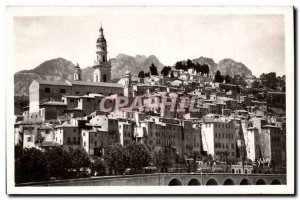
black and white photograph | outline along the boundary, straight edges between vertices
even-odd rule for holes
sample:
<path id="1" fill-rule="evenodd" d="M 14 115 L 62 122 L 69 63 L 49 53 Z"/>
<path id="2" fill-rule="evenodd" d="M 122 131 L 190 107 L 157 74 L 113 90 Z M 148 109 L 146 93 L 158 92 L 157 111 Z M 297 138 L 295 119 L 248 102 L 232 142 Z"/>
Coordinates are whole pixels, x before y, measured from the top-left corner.
<path id="1" fill-rule="evenodd" d="M 184 195 L 249 194 L 293 194 L 295 190 L 294 110 L 294 23 L 292 6 L 279 7 L 240 7 L 162 6 L 124 7 L 112 6 L 62 7 L 58 6 L 28 7 L 6 7 L 6 57 L 7 61 L 6 98 L 7 194 L 180 194 Z"/>

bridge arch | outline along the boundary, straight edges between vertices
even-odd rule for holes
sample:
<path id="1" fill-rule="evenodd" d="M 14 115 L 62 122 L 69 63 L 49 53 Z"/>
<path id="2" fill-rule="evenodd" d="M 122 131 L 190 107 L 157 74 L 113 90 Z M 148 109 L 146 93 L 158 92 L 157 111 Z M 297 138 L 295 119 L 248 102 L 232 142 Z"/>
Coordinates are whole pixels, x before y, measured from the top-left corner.
<path id="1" fill-rule="evenodd" d="M 219 185 L 217 181 L 213 178 L 210 178 L 206 183 L 206 185 Z"/>
<path id="2" fill-rule="evenodd" d="M 259 179 L 256 181 L 256 185 L 266 185 L 266 181 L 263 179 Z"/>
<path id="3" fill-rule="evenodd" d="M 179 186 L 183 185 L 181 181 L 181 180 L 178 179 L 178 178 L 174 178 L 169 182 L 168 186 Z"/>
<path id="4" fill-rule="evenodd" d="M 201 185 L 200 181 L 198 179 L 194 178 L 190 180 L 187 185 L 190 186 Z"/>
<path id="5" fill-rule="evenodd" d="M 241 180 L 240 185 L 251 185 L 251 182 L 247 179 L 245 178 Z"/>
<path id="6" fill-rule="evenodd" d="M 233 180 L 229 178 L 228 178 L 224 181 L 223 185 L 235 185 Z"/>
<path id="7" fill-rule="evenodd" d="M 274 179 L 271 181 L 271 185 L 281 185 L 281 183 L 278 179 Z"/>

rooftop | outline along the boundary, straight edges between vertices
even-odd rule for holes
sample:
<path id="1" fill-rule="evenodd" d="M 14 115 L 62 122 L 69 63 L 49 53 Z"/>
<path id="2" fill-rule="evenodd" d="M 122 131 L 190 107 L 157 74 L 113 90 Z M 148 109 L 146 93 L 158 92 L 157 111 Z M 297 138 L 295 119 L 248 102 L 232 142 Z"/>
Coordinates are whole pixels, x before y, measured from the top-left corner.
<path id="1" fill-rule="evenodd" d="M 59 101 L 50 101 L 46 102 L 39 105 L 49 105 L 62 106 L 66 106 L 66 103 Z"/>
<path id="2" fill-rule="evenodd" d="M 78 85 L 93 86 L 109 87 L 124 88 L 124 86 L 122 84 L 116 83 L 99 82 L 81 81 L 67 80 L 66 82 L 70 83 L 70 85 Z"/>
<path id="3" fill-rule="evenodd" d="M 53 81 L 38 79 L 34 80 L 40 84 L 51 85 L 69 86 L 72 86 L 69 84 L 65 81 Z"/>

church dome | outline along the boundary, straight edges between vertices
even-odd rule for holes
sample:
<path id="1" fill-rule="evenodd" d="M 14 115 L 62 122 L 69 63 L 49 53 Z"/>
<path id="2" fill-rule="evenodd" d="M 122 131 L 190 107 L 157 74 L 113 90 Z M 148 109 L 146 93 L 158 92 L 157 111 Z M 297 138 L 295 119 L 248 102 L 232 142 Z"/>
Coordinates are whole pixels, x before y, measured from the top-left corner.
<path id="1" fill-rule="evenodd" d="M 100 37 L 97 39 L 97 43 L 107 42 L 106 41 L 106 39 L 104 37 Z"/>

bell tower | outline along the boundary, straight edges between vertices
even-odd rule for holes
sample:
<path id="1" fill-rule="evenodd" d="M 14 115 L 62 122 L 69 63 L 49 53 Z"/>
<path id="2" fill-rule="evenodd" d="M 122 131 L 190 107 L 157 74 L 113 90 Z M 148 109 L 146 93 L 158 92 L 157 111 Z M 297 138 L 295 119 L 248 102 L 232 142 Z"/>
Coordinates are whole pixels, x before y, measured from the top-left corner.
<path id="1" fill-rule="evenodd" d="M 81 81 L 81 70 L 78 64 L 78 62 L 75 68 L 74 75 L 73 79 L 76 81 Z"/>
<path id="2" fill-rule="evenodd" d="M 107 59 L 107 53 L 108 55 L 107 48 L 107 44 L 106 40 L 104 36 L 102 25 L 101 26 L 99 30 L 99 36 L 96 42 L 96 48 L 97 46 L 96 54 L 97 58 L 95 62 L 94 60 L 94 65 L 93 67 L 94 71 L 93 78 L 94 82 L 110 82 L 111 80 L 111 64 Z"/>

